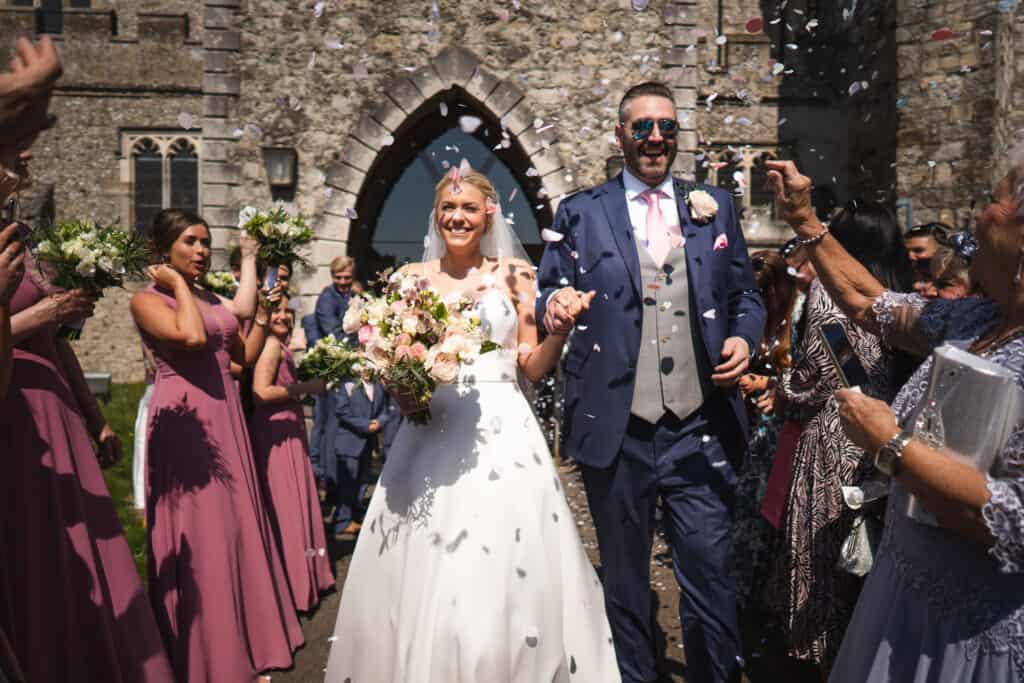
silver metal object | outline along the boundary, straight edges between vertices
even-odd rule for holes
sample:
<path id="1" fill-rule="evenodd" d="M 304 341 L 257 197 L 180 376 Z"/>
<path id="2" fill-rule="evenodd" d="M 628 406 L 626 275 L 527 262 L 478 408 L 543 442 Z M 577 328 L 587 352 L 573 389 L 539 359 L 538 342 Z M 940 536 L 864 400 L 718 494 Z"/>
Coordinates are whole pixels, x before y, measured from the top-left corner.
<path id="1" fill-rule="evenodd" d="M 1024 395 L 1013 372 L 981 357 L 947 344 L 936 349 L 928 389 L 916 411 L 904 426 L 918 439 L 981 472 L 989 472 L 1005 446 L 1013 430 L 1024 418 Z M 937 526 L 936 518 L 911 494 L 906 512 L 914 520 Z"/>

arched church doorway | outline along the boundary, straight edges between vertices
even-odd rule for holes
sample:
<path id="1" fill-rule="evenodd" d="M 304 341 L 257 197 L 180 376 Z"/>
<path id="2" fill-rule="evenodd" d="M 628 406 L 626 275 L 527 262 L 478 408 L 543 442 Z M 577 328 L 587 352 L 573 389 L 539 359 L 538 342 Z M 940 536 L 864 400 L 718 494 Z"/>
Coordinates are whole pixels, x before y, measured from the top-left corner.
<path id="1" fill-rule="evenodd" d="M 394 133 L 390 145 L 380 152 L 366 175 L 366 180 L 356 202 L 356 217 L 349 233 L 348 254 L 356 258 L 362 279 L 369 279 L 381 269 L 420 259 L 436 184 L 450 168 L 465 159 L 477 170 L 487 175 L 496 186 L 503 209 L 534 262 L 538 263 L 544 246 L 539 233 L 553 221 L 551 207 L 542 187 L 541 180 L 528 155 L 500 119 L 461 87 L 453 86 L 426 100 Z"/>

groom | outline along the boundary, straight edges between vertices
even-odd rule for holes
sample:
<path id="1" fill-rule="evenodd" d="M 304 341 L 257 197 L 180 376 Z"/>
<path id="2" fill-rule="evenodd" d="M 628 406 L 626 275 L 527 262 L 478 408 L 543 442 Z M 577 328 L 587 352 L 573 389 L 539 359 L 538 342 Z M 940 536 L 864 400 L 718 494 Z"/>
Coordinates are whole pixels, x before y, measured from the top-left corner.
<path id="1" fill-rule="evenodd" d="M 632 87 L 621 100 L 616 134 L 625 159 L 625 172 L 607 182 L 563 200 L 552 228 L 563 237 L 547 244 L 539 270 L 541 293 L 536 314 L 548 333 L 566 334 L 580 314 L 564 362 L 566 451 L 580 465 L 599 541 L 607 609 L 623 681 L 633 683 L 658 680 L 649 571 L 657 499 L 661 499 L 675 576 L 681 590 L 680 611 L 689 682 L 738 681 L 742 664 L 734 585 L 730 577 L 733 488 L 746 445 L 747 419 L 736 385 L 761 337 L 765 316 L 730 193 L 673 179 L 669 172 L 677 151 L 678 124 L 671 90 L 657 82 Z M 597 292 L 589 306 L 583 292 Z"/>

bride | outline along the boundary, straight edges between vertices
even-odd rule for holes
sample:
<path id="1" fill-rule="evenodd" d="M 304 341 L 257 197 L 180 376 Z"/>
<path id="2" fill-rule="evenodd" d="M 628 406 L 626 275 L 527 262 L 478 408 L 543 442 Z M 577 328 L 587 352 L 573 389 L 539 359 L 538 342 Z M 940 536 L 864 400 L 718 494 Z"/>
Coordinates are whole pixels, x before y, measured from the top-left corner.
<path id="1" fill-rule="evenodd" d="M 344 586 L 325 680 L 333 683 L 529 683 L 583 681 L 595 683 L 620 682 L 601 587 L 582 546 L 544 438 L 517 381 L 517 370 L 535 382 L 556 365 L 565 337 L 549 336 L 540 344 L 533 311 L 537 293 L 534 272 L 497 205 L 497 193 L 488 178 L 474 171 L 454 171 L 438 184 L 423 263 L 406 265 L 406 271 L 425 277 L 442 296 L 459 291 L 476 299 L 482 325 L 501 348 L 464 367 L 456 384 L 439 386 L 431 402 L 432 420 L 424 427 L 405 422 L 395 439 L 368 510 Z M 581 307 L 590 304 L 592 293 L 580 296 Z"/>

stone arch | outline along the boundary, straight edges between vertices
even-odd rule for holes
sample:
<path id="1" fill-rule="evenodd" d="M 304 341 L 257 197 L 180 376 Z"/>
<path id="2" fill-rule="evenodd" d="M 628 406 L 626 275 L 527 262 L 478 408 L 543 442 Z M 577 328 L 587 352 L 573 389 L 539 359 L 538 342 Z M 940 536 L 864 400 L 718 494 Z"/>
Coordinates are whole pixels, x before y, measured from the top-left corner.
<path id="1" fill-rule="evenodd" d="M 314 256 L 317 272 L 311 295 L 329 282 L 327 266 L 332 258 L 372 238 L 372 228 L 360 217 L 376 215 L 388 193 L 370 186 L 372 178 L 395 176 L 394 169 L 408 163 L 407 151 L 395 149 L 390 143 L 401 139 L 416 125 L 429 125 L 438 104 L 451 96 L 463 102 L 488 125 L 507 130 L 514 152 L 508 159 L 520 160 L 519 168 L 510 168 L 525 191 L 532 192 L 537 200 L 532 202 L 539 226 L 548 226 L 560 199 L 577 188 L 575 175 L 567 166 L 554 145 L 557 135 L 554 128 L 535 128 L 536 113 L 523 92 L 512 82 L 498 77 L 484 66 L 474 54 L 463 48 L 447 47 L 426 65 L 392 82 L 357 121 L 344 144 L 342 159 L 328 169 L 326 183 L 332 192 L 318 226 L 318 238 Z"/>

